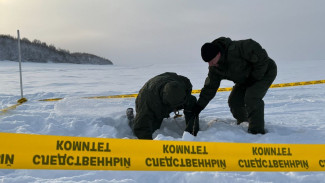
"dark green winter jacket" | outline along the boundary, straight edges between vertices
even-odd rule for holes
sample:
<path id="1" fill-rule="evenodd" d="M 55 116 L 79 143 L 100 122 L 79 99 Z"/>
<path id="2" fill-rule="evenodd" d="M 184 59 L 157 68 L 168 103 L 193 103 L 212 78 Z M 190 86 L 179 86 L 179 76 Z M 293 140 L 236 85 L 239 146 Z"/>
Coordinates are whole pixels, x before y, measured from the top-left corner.
<path id="1" fill-rule="evenodd" d="M 218 89 L 220 85 L 221 80 L 225 79 L 233 81 L 235 83 L 239 83 L 244 84 L 248 82 L 252 82 L 257 81 L 262 79 L 266 71 L 268 66 L 269 60 L 267 53 L 257 42 L 251 39 L 235 41 L 233 41 L 229 38 L 221 37 L 211 43 L 220 45 L 222 49 L 221 54 L 221 58 L 218 63 L 219 65 L 218 67 L 210 66 L 208 76 L 202 89 L 198 103 L 204 109 L 211 99 L 215 96 Z"/>
<path id="2" fill-rule="evenodd" d="M 138 96 L 136 99 L 136 118 L 135 116 L 133 131 L 136 136 L 141 139 L 152 139 L 152 135 L 154 131 L 160 128 L 163 118 L 168 118 L 170 113 L 178 109 L 182 109 L 187 102 L 192 90 L 192 85 L 189 79 L 183 76 L 179 75 L 175 73 L 166 72 L 155 77 L 146 82 L 139 92 Z M 176 85 L 176 88 L 172 88 L 170 92 L 166 91 L 166 87 L 167 84 L 172 86 L 172 87 Z"/>

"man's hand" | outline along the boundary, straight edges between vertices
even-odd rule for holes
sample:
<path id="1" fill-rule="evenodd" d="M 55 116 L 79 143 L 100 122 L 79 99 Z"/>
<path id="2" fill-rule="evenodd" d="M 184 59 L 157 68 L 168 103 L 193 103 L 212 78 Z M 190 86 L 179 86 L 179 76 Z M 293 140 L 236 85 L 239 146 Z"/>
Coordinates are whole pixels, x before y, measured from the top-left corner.
<path id="1" fill-rule="evenodd" d="M 185 131 L 186 131 L 193 135 L 194 136 L 196 136 L 199 130 L 199 117 L 194 115 L 187 121 L 186 122 L 186 127 Z"/>

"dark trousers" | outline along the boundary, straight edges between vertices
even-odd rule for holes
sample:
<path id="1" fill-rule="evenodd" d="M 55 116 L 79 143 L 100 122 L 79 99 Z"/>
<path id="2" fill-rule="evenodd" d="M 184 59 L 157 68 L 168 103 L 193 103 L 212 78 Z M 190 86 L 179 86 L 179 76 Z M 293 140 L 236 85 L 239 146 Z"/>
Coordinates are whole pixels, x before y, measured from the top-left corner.
<path id="1" fill-rule="evenodd" d="M 245 84 L 235 84 L 231 93 L 228 100 L 229 107 L 231 112 L 238 122 L 249 121 L 249 130 L 256 132 L 264 132 L 264 123 L 265 125 L 264 116 L 264 103 L 263 99 L 274 80 L 277 74 L 277 67 L 274 61 L 271 59 L 264 77 L 250 86 L 246 86 Z"/>

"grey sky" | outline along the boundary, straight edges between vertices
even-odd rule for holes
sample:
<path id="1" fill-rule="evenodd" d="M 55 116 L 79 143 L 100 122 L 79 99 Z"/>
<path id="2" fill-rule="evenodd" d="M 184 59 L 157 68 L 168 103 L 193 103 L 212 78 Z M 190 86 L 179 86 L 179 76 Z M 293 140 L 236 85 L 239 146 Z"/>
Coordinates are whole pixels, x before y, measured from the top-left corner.
<path id="1" fill-rule="evenodd" d="M 223 36 L 229 37 L 235 40 L 252 38 L 259 42 L 268 52 L 271 58 L 278 60 L 305 60 L 324 59 L 325 41 L 325 10 L 325 1 L 320 0 L 198 0 L 0 0 L 0 34 L 8 34 L 15 36 L 18 28 L 21 32 L 21 36 L 32 40 L 37 39 L 60 48 L 66 49 L 72 52 L 87 52 L 110 59 L 117 65 L 130 63 L 137 64 L 188 62 L 200 62 L 200 48 L 203 43 L 209 42 L 218 37 Z"/>

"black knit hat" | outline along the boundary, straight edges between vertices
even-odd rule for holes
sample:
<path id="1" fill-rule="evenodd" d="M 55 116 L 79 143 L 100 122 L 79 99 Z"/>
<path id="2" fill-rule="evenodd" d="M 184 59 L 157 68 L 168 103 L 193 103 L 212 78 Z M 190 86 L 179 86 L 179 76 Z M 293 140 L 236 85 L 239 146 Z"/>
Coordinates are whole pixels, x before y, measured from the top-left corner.
<path id="1" fill-rule="evenodd" d="M 210 43 L 205 43 L 201 48 L 201 56 L 204 61 L 207 62 L 211 61 L 213 58 L 217 56 L 217 54 L 221 51 L 220 47 L 216 44 Z"/>

